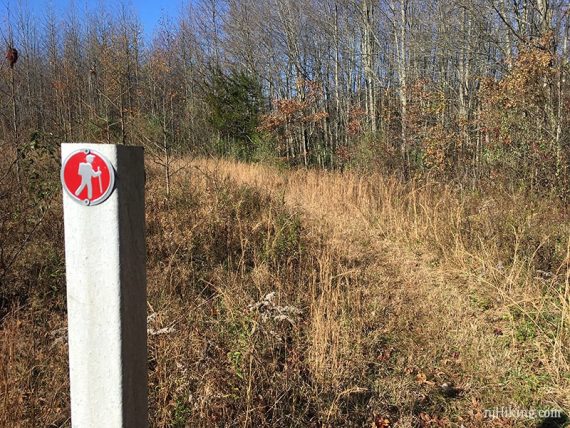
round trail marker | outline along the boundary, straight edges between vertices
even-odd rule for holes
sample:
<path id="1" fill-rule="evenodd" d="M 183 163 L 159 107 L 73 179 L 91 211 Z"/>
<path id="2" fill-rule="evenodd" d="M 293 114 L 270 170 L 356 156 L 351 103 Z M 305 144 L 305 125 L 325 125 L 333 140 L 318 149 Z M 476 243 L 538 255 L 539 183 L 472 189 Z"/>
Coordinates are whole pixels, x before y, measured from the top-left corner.
<path id="1" fill-rule="evenodd" d="M 77 203 L 87 206 L 97 205 L 103 202 L 110 196 L 113 191 L 115 182 L 115 172 L 111 163 L 102 154 L 90 149 L 80 149 L 71 153 L 64 161 L 62 165 L 61 176 L 62 185 L 66 193 Z"/>

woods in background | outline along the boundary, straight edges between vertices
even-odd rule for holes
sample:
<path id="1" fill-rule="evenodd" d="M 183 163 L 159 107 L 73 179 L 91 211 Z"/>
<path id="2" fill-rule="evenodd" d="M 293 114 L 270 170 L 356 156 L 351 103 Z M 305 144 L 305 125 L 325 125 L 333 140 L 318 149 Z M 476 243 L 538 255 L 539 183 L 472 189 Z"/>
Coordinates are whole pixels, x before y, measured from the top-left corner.
<path id="1" fill-rule="evenodd" d="M 128 7 L 85 16 L 71 8 L 63 17 L 48 11 L 39 20 L 27 9 L 10 10 L 3 31 L 8 51 L 0 83 L 1 151 L 14 160 L 2 174 L 21 169 L 22 159 L 41 148 L 55 152 L 61 141 L 85 141 L 145 145 L 169 176 L 172 155 L 185 152 L 234 156 L 248 160 L 269 160 L 283 164 L 335 168 L 385 169 L 409 177 L 424 174 L 476 183 L 480 178 L 508 178 L 512 183 L 565 196 L 569 188 L 570 132 L 570 86 L 567 80 L 570 6 L 567 0 L 267 0 L 202 0 L 190 3 L 175 22 L 164 20 L 150 43 L 145 40 L 140 22 Z M 10 49 L 17 49 L 19 60 L 13 63 Z"/>

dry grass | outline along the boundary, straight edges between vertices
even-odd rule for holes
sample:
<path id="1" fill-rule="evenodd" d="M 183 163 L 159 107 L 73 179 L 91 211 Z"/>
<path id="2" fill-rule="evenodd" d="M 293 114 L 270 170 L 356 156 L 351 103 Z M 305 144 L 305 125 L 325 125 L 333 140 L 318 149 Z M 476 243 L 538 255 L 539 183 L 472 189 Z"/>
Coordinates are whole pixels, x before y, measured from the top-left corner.
<path id="1" fill-rule="evenodd" d="M 569 347 L 569 224 L 563 208 L 548 200 L 529 200 L 521 194 L 493 189 L 479 193 L 428 183 L 402 183 L 386 176 L 314 171 L 280 171 L 267 167 L 212 160 L 180 160 L 169 198 L 165 198 L 161 172 L 149 166 L 147 213 L 148 234 L 150 415 L 152 426 L 379 426 L 384 417 L 394 426 L 528 426 L 528 420 L 483 420 L 483 409 L 498 406 L 570 409 Z M 17 269 L 12 269 L 2 295 L 4 312 L 0 326 L 0 426 L 68 426 L 65 325 L 61 264 L 61 228 L 58 205 L 27 246 Z M 48 252 L 44 242 L 57 243 Z"/>
<path id="2" fill-rule="evenodd" d="M 477 193 L 431 183 L 412 183 L 405 186 L 397 180 L 379 175 L 364 176 L 348 172 L 340 174 L 317 171 L 280 172 L 260 166 L 218 161 L 197 162 L 199 168 L 217 171 L 245 184 L 263 188 L 293 208 L 302 210 L 313 228 L 319 228 L 331 247 L 339 246 L 346 257 L 372 259 L 367 265 L 368 276 L 381 276 L 379 281 L 368 280 L 368 294 L 361 312 L 374 311 L 372 299 L 376 296 L 381 301 L 380 310 L 386 311 L 387 331 L 395 335 L 415 367 L 438 385 L 450 379 L 468 390 L 466 395 L 485 409 L 496 405 L 570 407 L 568 311 L 568 276 L 570 230 L 564 207 L 551 200 L 530 200 L 522 193 L 492 189 Z M 349 341 L 358 344 L 358 337 L 350 336 Z"/>

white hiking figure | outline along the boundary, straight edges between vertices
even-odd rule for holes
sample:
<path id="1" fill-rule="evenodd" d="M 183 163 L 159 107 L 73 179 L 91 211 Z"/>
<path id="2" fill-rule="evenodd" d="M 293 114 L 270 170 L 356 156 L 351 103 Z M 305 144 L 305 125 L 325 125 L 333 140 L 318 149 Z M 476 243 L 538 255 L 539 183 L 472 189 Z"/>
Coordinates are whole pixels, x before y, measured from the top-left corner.
<path id="1" fill-rule="evenodd" d="M 99 177 L 99 184 L 100 190 L 102 193 L 101 171 L 99 167 L 98 167 L 97 171 L 94 170 L 92 164 L 95 157 L 94 155 L 88 154 L 86 157 L 86 162 L 80 163 L 78 170 L 78 175 L 80 175 L 82 179 L 81 184 L 75 192 L 75 196 L 79 196 L 83 190 L 87 187 L 88 195 L 88 199 L 92 199 L 92 178 Z"/>

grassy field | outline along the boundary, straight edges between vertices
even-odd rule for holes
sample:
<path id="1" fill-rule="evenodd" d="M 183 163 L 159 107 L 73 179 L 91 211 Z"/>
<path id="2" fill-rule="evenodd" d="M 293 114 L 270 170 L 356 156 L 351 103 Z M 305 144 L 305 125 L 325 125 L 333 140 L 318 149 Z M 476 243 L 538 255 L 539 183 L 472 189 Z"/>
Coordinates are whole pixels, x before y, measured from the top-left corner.
<path id="1" fill-rule="evenodd" d="M 386 176 L 304 170 L 292 171 L 227 161 L 180 159 L 167 197 L 160 169 L 148 164 L 147 211 L 150 415 L 152 427 L 245 426 L 496 427 L 563 426 L 565 420 L 485 419 L 485 410 L 500 407 L 570 410 L 570 219 L 562 203 L 496 187 L 476 191 L 426 182 L 404 183 Z M 53 189 L 56 201 L 34 211 L 36 221 L 22 227 L 25 208 L 8 197 L 0 198 L 3 213 L 1 234 L 3 253 L 10 262 L 2 272 L 0 340 L 0 427 L 69 427 L 64 265 L 60 195 Z M 29 183 L 25 195 L 28 199 L 39 191 Z M 57 190 L 57 176 L 51 180 Z"/>

